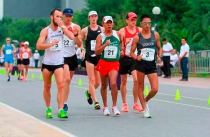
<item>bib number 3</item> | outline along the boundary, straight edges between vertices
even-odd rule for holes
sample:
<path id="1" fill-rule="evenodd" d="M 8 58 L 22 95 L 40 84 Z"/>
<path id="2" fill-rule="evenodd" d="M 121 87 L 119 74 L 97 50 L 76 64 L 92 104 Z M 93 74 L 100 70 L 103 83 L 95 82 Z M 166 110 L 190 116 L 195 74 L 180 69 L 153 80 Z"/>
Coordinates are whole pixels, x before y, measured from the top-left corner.
<path id="1" fill-rule="evenodd" d="M 150 48 L 145 48 L 141 50 L 142 60 L 149 61 L 153 61 L 154 59 L 155 54 L 155 50 Z"/>

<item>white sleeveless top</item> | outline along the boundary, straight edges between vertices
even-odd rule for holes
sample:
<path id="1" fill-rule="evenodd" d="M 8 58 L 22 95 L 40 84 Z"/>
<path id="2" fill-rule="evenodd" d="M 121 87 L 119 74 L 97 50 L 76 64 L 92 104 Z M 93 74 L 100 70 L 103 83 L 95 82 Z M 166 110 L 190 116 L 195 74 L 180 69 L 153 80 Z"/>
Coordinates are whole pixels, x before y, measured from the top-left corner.
<path id="1" fill-rule="evenodd" d="M 76 53 L 75 47 L 76 43 L 75 44 L 75 39 L 71 40 L 64 34 L 63 44 L 64 46 L 64 55 L 62 56 L 67 57 L 71 57 L 75 55 Z M 71 23 L 71 26 L 67 29 L 73 33 L 73 28 L 75 24 L 73 23 Z"/>
<path id="2" fill-rule="evenodd" d="M 47 29 L 48 31 L 48 35 L 46 41 L 45 39 L 45 43 L 50 43 L 55 39 L 59 40 L 59 43 L 53 46 L 46 49 L 45 48 L 45 52 L 44 56 L 43 61 L 42 63 L 48 65 L 59 65 L 64 64 L 63 51 L 63 32 L 60 27 L 55 31 L 53 31 L 48 25 Z"/>

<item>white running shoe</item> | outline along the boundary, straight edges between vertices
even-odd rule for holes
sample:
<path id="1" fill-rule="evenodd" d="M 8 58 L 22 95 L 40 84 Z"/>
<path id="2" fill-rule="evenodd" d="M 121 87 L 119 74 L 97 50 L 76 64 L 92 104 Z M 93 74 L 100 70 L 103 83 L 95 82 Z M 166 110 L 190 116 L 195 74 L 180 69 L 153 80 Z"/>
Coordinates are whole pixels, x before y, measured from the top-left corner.
<path id="1" fill-rule="evenodd" d="M 120 114 L 119 109 L 118 111 L 117 107 L 112 107 L 112 110 L 115 116 L 119 116 Z"/>
<path id="2" fill-rule="evenodd" d="M 146 108 L 149 112 L 149 107 L 147 101 L 146 104 Z"/>
<path id="3" fill-rule="evenodd" d="M 152 118 L 152 114 L 151 116 L 148 109 L 145 109 L 143 112 L 143 116 L 146 118 Z"/>
<path id="4" fill-rule="evenodd" d="M 109 113 L 108 106 L 107 108 L 103 108 L 103 114 L 106 116 L 110 116 L 110 111 Z"/>

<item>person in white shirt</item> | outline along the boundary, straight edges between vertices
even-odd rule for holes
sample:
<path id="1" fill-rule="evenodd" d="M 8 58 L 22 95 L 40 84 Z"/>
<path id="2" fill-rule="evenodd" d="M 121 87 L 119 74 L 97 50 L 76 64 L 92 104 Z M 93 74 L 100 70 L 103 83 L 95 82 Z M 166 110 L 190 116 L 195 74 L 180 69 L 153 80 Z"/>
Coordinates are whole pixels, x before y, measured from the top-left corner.
<path id="1" fill-rule="evenodd" d="M 170 57 L 170 69 L 174 67 L 176 64 L 179 58 L 178 59 L 177 50 L 175 49 L 173 49 L 171 53 L 172 53 Z M 164 65 L 163 66 L 162 64 L 161 69 L 164 73 Z"/>
<path id="2" fill-rule="evenodd" d="M 181 81 L 188 81 L 188 63 L 189 51 L 190 49 L 188 43 L 187 45 L 187 41 L 186 38 L 182 38 L 181 41 L 182 45 L 180 51 L 179 59 L 181 67 L 182 73 L 182 79 L 179 80 Z"/>
<path id="3" fill-rule="evenodd" d="M 171 43 L 168 42 L 166 38 L 163 38 L 162 40 L 164 44 L 162 50 L 163 48 L 163 71 L 165 76 L 162 78 L 170 78 L 171 76 L 170 61 L 171 51 L 172 53 L 173 48 L 171 44 Z"/>
<path id="4" fill-rule="evenodd" d="M 39 50 L 35 50 L 34 56 L 33 54 L 35 68 L 38 68 L 38 64 L 40 56 L 39 52 L 37 51 Z"/>
<path id="5" fill-rule="evenodd" d="M 78 64 L 78 67 L 80 67 L 82 59 L 81 55 L 82 53 L 81 48 L 80 47 L 76 47 L 76 52 Z"/>

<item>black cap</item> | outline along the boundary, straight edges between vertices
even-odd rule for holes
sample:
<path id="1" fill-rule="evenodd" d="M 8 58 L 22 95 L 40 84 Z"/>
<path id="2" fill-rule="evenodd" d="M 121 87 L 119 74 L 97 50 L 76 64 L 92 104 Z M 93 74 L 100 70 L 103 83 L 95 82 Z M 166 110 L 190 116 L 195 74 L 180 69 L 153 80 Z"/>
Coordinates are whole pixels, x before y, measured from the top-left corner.
<path id="1" fill-rule="evenodd" d="M 74 14 L 73 9 L 70 8 L 66 8 L 63 10 L 63 14 L 68 15 L 72 15 L 73 17 Z"/>

